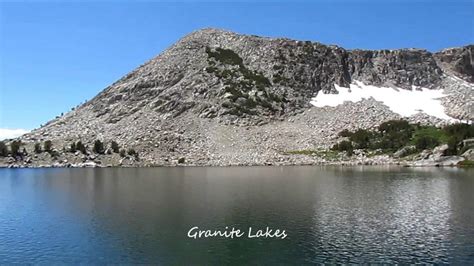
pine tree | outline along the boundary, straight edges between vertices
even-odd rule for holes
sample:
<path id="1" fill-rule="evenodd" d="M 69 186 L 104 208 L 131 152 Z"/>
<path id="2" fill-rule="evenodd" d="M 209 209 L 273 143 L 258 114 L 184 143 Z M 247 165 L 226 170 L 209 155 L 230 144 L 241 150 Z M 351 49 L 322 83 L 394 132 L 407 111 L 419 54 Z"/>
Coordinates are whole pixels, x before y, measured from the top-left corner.
<path id="1" fill-rule="evenodd" d="M 81 151 L 82 154 L 86 154 L 87 153 L 87 149 L 86 148 L 81 141 L 78 141 L 76 144 L 76 149 L 80 151 Z"/>
<path id="2" fill-rule="evenodd" d="M 73 142 L 72 144 L 71 142 L 70 148 L 70 152 L 75 153 L 77 151 L 77 147 L 75 142 Z"/>
<path id="3" fill-rule="evenodd" d="M 46 140 L 48 141 L 45 141 L 43 147 L 44 147 L 44 151 L 50 153 L 52 150 L 52 142 L 50 140 Z"/>
<path id="4" fill-rule="evenodd" d="M 21 141 L 14 141 L 10 143 L 10 146 L 11 154 L 14 156 L 20 155 L 20 151 Z"/>
<path id="5" fill-rule="evenodd" d="M 0 157 L 4 157 L 8 155 L 8 149 L 6 145 L 3 141 L 0 141 Z"/>
<path id="6" fill-rule="evenodd" d="M 111 147 L 114 153 L 118 153 L 120 152 L 120 148 L 117 142 L 116 141 L 112 141 L 111 143 Z"/>
<path id="7" fill-rule="evenodd" d="M 34 152 L 38 154 L 41 153 L 42 153 L 42 151 L 41 144 L 39 143 L 35 143 L 34 148 Z"/>
<path id="8" fill-rule="evenodd" d="M 102 154 L 104 153 L 104 147 L 103 143 L 99 140 L 96 140 L 94 143 L 93 150 L 95 153 Z"/>

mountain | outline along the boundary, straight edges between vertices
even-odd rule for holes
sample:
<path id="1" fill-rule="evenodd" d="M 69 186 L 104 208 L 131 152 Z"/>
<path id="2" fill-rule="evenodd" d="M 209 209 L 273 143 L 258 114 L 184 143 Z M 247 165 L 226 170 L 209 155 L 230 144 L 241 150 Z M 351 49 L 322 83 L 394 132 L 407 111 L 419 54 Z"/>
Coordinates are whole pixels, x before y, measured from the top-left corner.
<path id="1" fill-rule="evenodd" d="M 305 41 L 244 35 L 217 29 L 203 29 L 187 35 L 162 53 L 131 72 L 103 90 L 96 97 L 20 138 L 30 148 L 34 143 L 50 140 L 58 151 L 79 140 L 91 147 L 97 138 L 107 144 L 115 140 L 122 148 L 132 148 L 140 152 L 140 161 L 127 162 L 114 154 L 108 157 L 104 155 L 101 163 L 151 165 L 172 165 L 178 162 L 196 165 L 237 165 L 285 163 L 311 163 L 313 159 L 300 156 L 288 156 L 288 151 L 329 147 L 334 142 L 339 131 L 346 128 L 369 128 L 389 119 L 401 118 L 403 114 L 390 107 L 396 105 L 402 109 L 407 99 L 428 99 L 431 91 L 439 91 L 443 97 L 439 100 L 430 98 L 436 111 L 411 115 L 408 120 L 438 124 L 446 122 L 444 118 L 474 120 L 473 93 L 474 72 L 473 65 L 474 45 L 447 49 L 434 53 L 419 49 L 381 50 L 348 50 L 337 46 Z M 400 92 L 400 99 L 390 104 L 373 97 L 331 106 L 317 101 L 326 95 L 339 96 L 343 88 L 354 88 L 367 93 L 366 87 Z M 70 162 L 91 159 L 76 155 L 63 155 Z M 350 96 L 353 89 L 349 89 L 346 94 Z"/>

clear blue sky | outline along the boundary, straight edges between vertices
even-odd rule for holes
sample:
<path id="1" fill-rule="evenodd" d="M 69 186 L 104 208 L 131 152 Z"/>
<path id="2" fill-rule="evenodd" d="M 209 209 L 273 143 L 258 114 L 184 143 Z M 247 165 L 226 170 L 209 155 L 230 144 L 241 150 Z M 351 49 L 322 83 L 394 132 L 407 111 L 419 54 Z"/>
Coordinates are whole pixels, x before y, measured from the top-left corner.
<path id="1" fill-rule="evenodd" d="M 0 128 L 34 128 L 83 101 L 91 98 L 107 86 L 144 62 L 158 54 L 185 34 L 204 27 L 218 27 L 242 33 L 269 36 L 280 36 L 339 45 L 348 48 L 381 49 L 417 47 L 435 51 L 444 48 L 474 43 L 474 1 L 411 1 L 407 0 L 393 1 L 328 1 L 321 1 L 289 3 L 281 2 L 267 2 L 256 4 L 250 1 L 234 3 L 201 3 L 196 1 L 176 3 L 138 2 L 127 1 L 94 3 L 90 1 L 84 3 L 36 2 L 4 2 L 0 2 Z"/>

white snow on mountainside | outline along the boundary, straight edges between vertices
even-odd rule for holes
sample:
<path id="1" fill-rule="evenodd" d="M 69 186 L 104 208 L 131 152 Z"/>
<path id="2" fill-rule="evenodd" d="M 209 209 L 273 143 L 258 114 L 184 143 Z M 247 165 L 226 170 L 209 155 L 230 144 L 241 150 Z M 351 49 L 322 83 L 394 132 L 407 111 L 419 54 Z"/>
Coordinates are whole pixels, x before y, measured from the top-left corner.
<path id="1" fill-rule="evenodd" d="M 0 128 L 0 141 L 4 140 L 5 139 L 10 139 L 18 137 L 24 134 L 29 132 L 29 130 L 21 129 L 14 129 Z"/>
<path id="2" fill-rule="evenodd" d="M 349 88 L 341 87 L 336 84 L 334 85 L 339 94 L 328 94 L 320 93 L 312 99 L 311 104 L 317 107 L 332 106 L 338 106 L 346 101 L 357 102 L 363 99 L 368 99 L 371 97 L 378 101 L 382 102 L 394 112 L 402 116 L 407 117 L 414 115 L 420 112 L 445 120 L 456 120 L 447 115 L 440 99 L 446 95 L 443 90 L 430 89 L 424 88 L 417 88 L 413 87 L 412 90 L 408 90 L 399 88 L 381 87 L 366 85 L 356 80 Z"/>

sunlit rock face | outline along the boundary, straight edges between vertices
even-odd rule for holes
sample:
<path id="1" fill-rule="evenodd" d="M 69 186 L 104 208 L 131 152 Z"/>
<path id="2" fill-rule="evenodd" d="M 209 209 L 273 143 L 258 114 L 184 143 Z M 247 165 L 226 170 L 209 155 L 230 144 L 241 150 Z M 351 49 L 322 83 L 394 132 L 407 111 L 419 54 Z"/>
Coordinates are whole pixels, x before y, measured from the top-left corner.
<path id="1" fill-rule="evenodd" d="M 151 162 L 164 162 L 184 156 L 187 162 L 221 165 L 223 161 L 244 164 L 279 160 L 279 151 L 326 145 L 331 142 L 331 136 L 345 128 L 372 127 L 386 120 L 408 116 L 425 123 L 439 123 L 453 119 L 474 120 L 473 101 L 472 45 L 434 53 L 419 49 L 383 50 L 376 51 L 360 50 L 347 50 L 337 46 L 305 41 L 244 35 L 217 29 L 204 29 L 189 34 L 160 54 L 137 68 L 106 88 L 94 98 L 22 137 L 25 144 L 52 139 L 55 146 L 61 148 L 73 141 L 81 140 L 90 147 L 95 140 L 116 141 L 123 147 L 133 147 Z M 359 93 L 358 102 L 344 103 L 344 90 L 350 89 Z M 327 97 L 336 99 L 337 105 L 325 106 L 311 103 L 324 102 Z M 394 103 L 389 95 L 401 96 Z M 339 94 L 339 99 L 332 94 Z"/>

